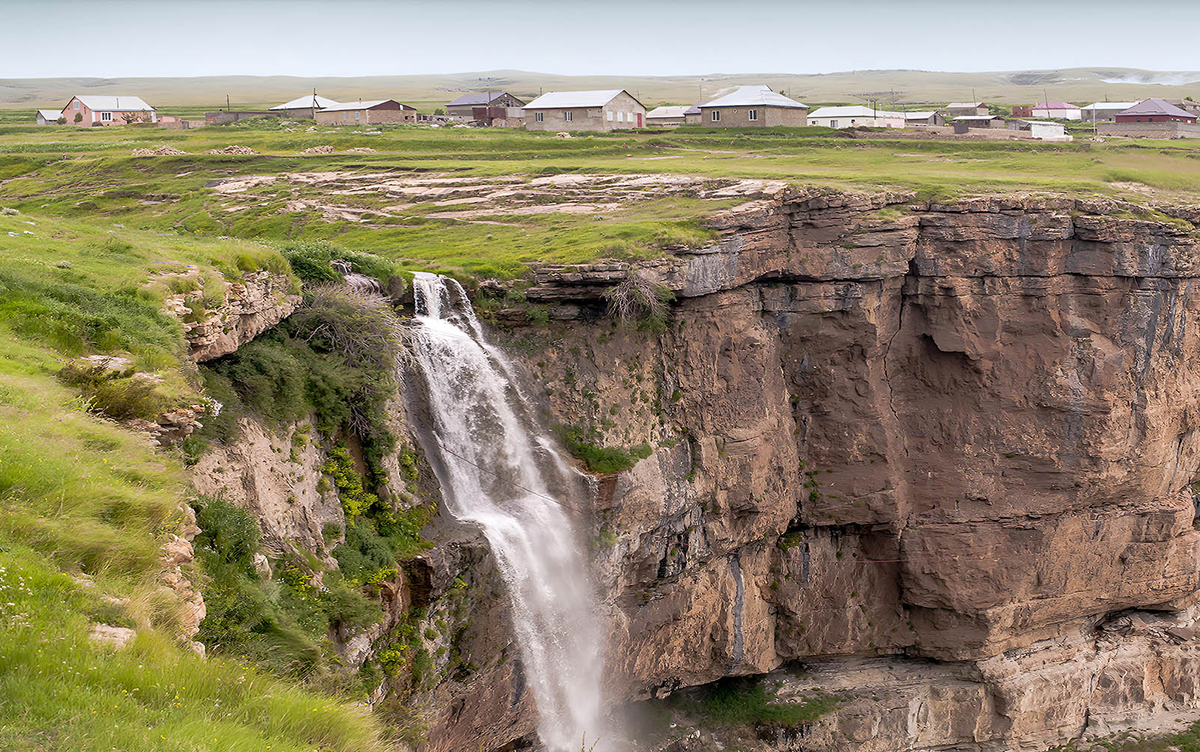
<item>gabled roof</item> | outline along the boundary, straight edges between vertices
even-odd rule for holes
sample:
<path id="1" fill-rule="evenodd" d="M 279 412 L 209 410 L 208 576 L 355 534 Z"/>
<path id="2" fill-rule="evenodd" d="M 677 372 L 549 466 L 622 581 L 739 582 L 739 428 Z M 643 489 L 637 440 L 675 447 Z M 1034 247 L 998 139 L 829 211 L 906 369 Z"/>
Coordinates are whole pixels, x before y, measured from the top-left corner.
<path id="1" fill-rule="evenodd" d="M 873 110 L 869 107 L 861 105 L 850 105 L 848 106 L 837 106 L 823 107 L 809 113 L 808 118 L 839 117 L 869 117 L 892 118 L 903 118 L 907 115 L 904 113 L 880 110 Z"/>
<path id="2" fill-rule="evenodd" d="M 809 109 L 808 106 L 772 91 L 768 86 L 762 85 L 740 86 L 730 93 L 699 105 L 703 108 L 711 108 L 745 106 L 751 106 L 778 107 L 794 109 Z"/>
<path id="3" fill-rule="evenodd" d="M 1119 112 L 1134 106 L 1137 102 L 1097 102 L 1086 106 L 1080 109 L 1103 110 L 1115 110 Z"/>
<path id="4" fill-rule="evenodd" d="M 646 119 L 671 118 L 683 118 L 692 106 L 660 106 L 647 113 Z"/>
<path id="5" fill-rule="evenodd" d="M 1003 119 L 995 115 L 974 115 L 972 116 L 958 116 L 953 118 L 954 122 L 960 121 L 969 122 L 989 121 L 997 119 Z"/>
<path id="6" fill-rule="evenodd" d="M 907 120 L 922 120 L 931 118 L 937 114 L 935 111 L 911 111 L 902 113 Z"/>
<path id="7" fill-rule="evenodd" d="M 465 94 L 450 102 L 445 106 L 485 106 L 509 93 L 501 91 L 499 92 L 474 92 Z"/>
<path id="8" fill-rule="evenodd" d="M 138 97 L 134 96 L 76 95 L 74 99 L 78 99 L 89 109 L 95 111 L 112 111 L 116 112 L 129 111 L 151 111 L 155 109 Z"/>
<path id="9" fill-rule="evenodd" d="M 372 109 L 382 104 L 393 102 L 398 105 L 402 109 L 409 110 L 416 109 L 410 106 L 405 105 L 390 99 L 383 100 L 370 100 L 346 103 L 340 103 L 326 107 L 321 111 L 331 112 L 361 110 Z"/>
<path id="10" fill-rule="evenodd" d="M 1135 116 L 1159 116 L 1182 117 L 1190 119 L 1196 118 L 1195 114 L 1186 111 L 1159 98 L 1149 98 L 1117 114 Z"/>
<path id="11" fill-rule="evenodd" d="M 955 102 L 947 105 L 945 109 L 976 109 L 987 106 L 983 102 L 969 103 Z"/>
<path id="12" fill-rule="evenodd" d="M 525 109 L 547 109 L 570 108 L 602 107 L 620 94 L 629 92 L 622 89 L 616 90 L 598 90 L 549 92 L 542 95 L 525 105 Z"/>
<path id="13" fill-rule="evenodd" d="M 1081 109 L 1077 106 L 1066 102 L 1045 102 L 1034 105 L 1032 109 L 1065 110 L 1076 110 Z"/>
<path id="14" fill-rule="evenodd" d="M 62 110 L 46 109 L 39 109 L 37 113 L 45 119 L 50 120 L 57 120 L 62 114 Z"/>
<path id="15" fill-rule="evenodd" d="M 699 106 L 694 104 L 684 110 L 685 115 L 697 115 L 701 114 L 701 110 Z"/>
<path id="16" fill-rule="evenodd" d="M 297 98 L 283 104 L 268 108 L 273 110 L 306 109 L 306 108 L 325 109 L 340 104 L 333 100 L 313 94 L 309 94 Z"/>

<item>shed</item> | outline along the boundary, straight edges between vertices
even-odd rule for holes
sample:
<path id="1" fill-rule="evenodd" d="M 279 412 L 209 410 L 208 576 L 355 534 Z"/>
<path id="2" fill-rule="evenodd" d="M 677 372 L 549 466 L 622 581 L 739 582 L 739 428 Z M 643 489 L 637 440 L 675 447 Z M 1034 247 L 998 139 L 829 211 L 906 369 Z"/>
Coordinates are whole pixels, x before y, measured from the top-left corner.
<path id="1" fill-rule="evenodd" d="M 1148 98 L 1114 116 L 1117 123 L 1125 123 L 1146 122 L 1150 123 L 1171 122 L 1197 123 L 1197 116 L 1158 98 Z"/>
<path id="2" fill-rule="evenodd" d="M 59 119 L 63 114 L 61 110 L 49 109 L 38 109 L 36 116 L 36 125 L 56 125 Z"/>
<path id="3" fill-rule="evenodd" d="M 1068 142 L 1073 140 L 1073 136 L 1067 134 L 1065 125 L 1056 122 L 1038 121 L 1023 121 L 1017 121 L 1019 130 L 1028 131 L 1032 138 L 1048 141 Z"/>
<path id="4" fill-rule="evenodd" d="M 913 111 L 913 112 L 903 112 L 906 127 L 935 126 L 940 126 L 945 125 L 946 121 L 945 117 L 941 113 L 934 111 Z"/>
<path id="5" fill-rule="evenodd" d="M 692 105 L 685 110 L 684 115 L 686 124 L 697 124 L 701 122 L 702 114 L 700 107 L 697 105 Z"/>
<path id="6" fill-rule="evenodd" d="M 316 112 L 317 125 L 337 126 L 372 125 L 402 122 L 417 122 L 416 109 L 391 99 L 336 104 Z"/>
<path id="7" fill-rule="evenodd" d="M 599 132 L 643 127 L 647 110 L 637 99 L 624 90 L 589 90 L 581 91 L 548 92 L 525 105 L 525 126 L 527 130 L 548 131 L 594 131 Z"/>
<path id="8" fill-rule="evenodd" d="M 787 126 L 802 127 L 807 125 L 808 106 L 773 91 L 766 85 L 751 85 L 739 87 L 728 94 L 698 105 L 702 113 L 701 120 L 703 124 L 718 127 L 770 127 Z"/>
<path id="9" fill-rule="evenodd" d="M 73 97 L 60 113 L 67 123 L 82 126 L 124 124 L 139 122 L 157 122 L 156 110 L 137 96 L 119 96 L 87 95 Z"/>
<path id="10" fill-rule="evenodd" d="M 998 116 L 990 115 L 973 115 L 971 116 L 962 116 L 954 118 L 952 122 L 956 124 L 964 124 L 969 128 L 1002 128 L 1006 127 L 1006 123 L 1004 119 Z"/>

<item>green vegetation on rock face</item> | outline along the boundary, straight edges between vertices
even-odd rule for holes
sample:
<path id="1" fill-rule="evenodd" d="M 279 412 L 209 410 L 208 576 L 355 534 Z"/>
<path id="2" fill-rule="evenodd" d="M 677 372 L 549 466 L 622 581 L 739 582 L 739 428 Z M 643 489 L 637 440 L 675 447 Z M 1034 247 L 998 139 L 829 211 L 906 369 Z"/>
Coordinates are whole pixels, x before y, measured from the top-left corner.
<path id="1" fill-rule="evenodd" d="M 567 450 L 574 456 L 584 461 L 590 472 L 602 474 L 612 474 L 631 468 L 639 460 L 650 456 L 652 449 L 647 443 L 628 448 L 606 447 L 601 445 L 596 441 L 600 438 L 599 432 L 594 429 L 589 431 L 579 426 L 560 426 L 556 427 L 557 432 Z"/>
<path id="2" fill-rule="evenodd" d="M 840 701 L 833 695 L 822 695 L 808 698 L 801 702 L 787 702 L 776 699 L 774 691 L 767 688 L 760 677 L 730 677 L 697 689 L 674 694 L 668 699 L 671 705 L 710 726 L 778 726 L 791 727 L 815 720 L 838 707 Z"/>
<path id="3" fill-rule="evenodd" d="M 215 654 L 202 661 L 180 643 L 183 603 L 161 586 L 163 546 L 180 527 L 187 496 L 180 456 L 151 449 L 145 439 L 93 414 L 135 404 L 112 394 L 86 394 L 97 385 L 56 378 L 66 357 L 95 354 L 128 357 L 134 369 L 161 377 L 156 394 L 167 401 L 195 398 L 200 385 L 184 366 L 180 327 L 158 312 L 166 285 L 149 281 L 157 271 L 183 271 L 192 263 L 205 274 L 238 274 L 238 258 L 283 261 L 274 250 L 242 241 L 182 238 L 81 222 L 0 212 L 0 564 L 0 749 L 182 752 L 202 748 L 229 750 L 381 750 L 377 724 L 363 712 L 313 687 L 268 675 L 269 662 L 244 663 Z M 261 584 L 237 566 L 253 546 L 243 525 L 228 524 L 213 547 L 242 581 L 230 602 L 243 607 Z M 216 621 L 266 640 L 284 620 L 269 599 L 249 603 L 271 618 L 243 618 L 216 593 L 209 607 Z M 338 590 L 321 609 L 324 618 L 363 621 L 362 604 Z M 89 639 L 89 629 L 97 623 L 136 631 L 136 638 L 120 650 Z M 184 572 L 200 587 L 204 574 L 187 566 Z"/>

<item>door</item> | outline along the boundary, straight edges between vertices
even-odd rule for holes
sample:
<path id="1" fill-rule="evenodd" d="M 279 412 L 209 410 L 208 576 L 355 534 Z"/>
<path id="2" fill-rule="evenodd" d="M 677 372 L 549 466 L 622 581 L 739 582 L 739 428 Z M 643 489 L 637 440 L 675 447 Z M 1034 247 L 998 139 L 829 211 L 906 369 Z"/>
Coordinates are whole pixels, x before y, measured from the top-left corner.
<path id="1" fill-rule="evenodd" d="M 636 124 L 639 129 L 643 127 L 643 113 L 637 113 L 637 119 Z"/>

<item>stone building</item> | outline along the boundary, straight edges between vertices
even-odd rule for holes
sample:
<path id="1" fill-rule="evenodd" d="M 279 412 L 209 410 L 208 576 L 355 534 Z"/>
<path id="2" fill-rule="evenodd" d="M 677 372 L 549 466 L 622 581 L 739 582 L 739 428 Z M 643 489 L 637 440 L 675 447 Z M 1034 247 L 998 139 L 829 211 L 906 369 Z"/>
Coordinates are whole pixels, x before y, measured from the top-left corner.
<path id="1" fill-rule="evenodd" d="M 473 92 L 462 95 L 446 105 L 446 112 L 449 116 L 478 121 L 489 121 L 499 116 L 497 108 L 505 110 L 503 117 L 511 118 L 522 117 L 524 113 L 511 111 L 523 109 L 525 102 L 508 92 Z"/>
<path id="2" fill-rule="evenodd" d="M 316 113 L 317 125 L 337 126 L 356 125 L 374 125 L 388 123 L 408 122 L 413 123 L 417 122 L 417 110 L 412 107 L 390 99 L 338 104 L 321 110 Z"/>
<path id="3" fill-rule="evenodd" d="M 333 100 L 319 96 L 314 93 L 303 96 L 282 104 L 269 108 L 269 112 L 281 117 L 304 119 L 314 119 L 316 113 L 323 109 L 340 104 Z"/>
<path id="4" fill-rule="evenodd" d="M 540 96 L 525 106 L 525 126 L 527 130 L 546 131 L 588 131 L 599 132 L 644 127 L 646 109 L 637 99 L 624 90 L 593 90 L 589 91 L 550 92 Z"/>
<path id="5" fill-rule="evenodd" d="M 646 118 L 646 124 L 650 126 L 676 126 L 686 123 L 686 113 L 693 106 L 678 106 L 668 105 L 666 106 L 660 106 L 647 113 Z"/>
<path id="6" fill-rule="evenodd" d="M 773 91 L 765 85 L 740 86 L 729 94 L 698 105 L 701 111 L 701 124 L 715 127 L 768 127 L 789 126 L 802 127 L 807 125 L 808 106 Z"/>
<path id="7" fill-rule="evenodd" d="M 989 111 L 987 105 L 982 102 L 965 103 L 961 102 L 955 102 L 947 105 L 945 109 L 946 117 L 951 119 L 964 116 L 981 116 L 988 115 Z"/>
<path id="8" fill-rule="evenodd" d="M 1081 108 L 1081 117 L 1083 121 L 1095 123 L 1104 122 L 1114 122 L 1117 114 L 1135 105 L 1137 102 L 1096 102 Z"/>

